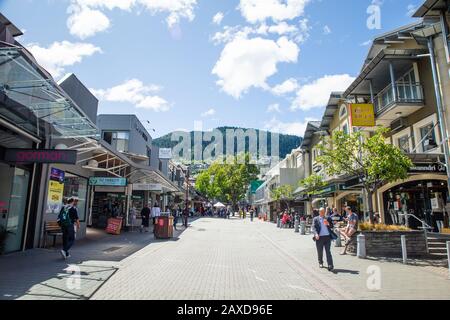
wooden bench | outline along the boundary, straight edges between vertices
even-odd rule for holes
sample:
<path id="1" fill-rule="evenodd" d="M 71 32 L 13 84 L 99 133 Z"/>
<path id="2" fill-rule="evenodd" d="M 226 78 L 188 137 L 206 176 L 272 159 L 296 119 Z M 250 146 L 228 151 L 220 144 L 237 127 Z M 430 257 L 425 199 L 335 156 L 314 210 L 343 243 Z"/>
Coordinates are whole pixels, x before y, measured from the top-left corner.
<path id="1" fill-rule="evenodd" d="M 53 238 L 53 247 L 57 246 L 56 245 L 56 237 L 58 236 L 62 236 L 63 234 L 61 228 L 58 224 L 57 221 L 47 221 L 45 222 L 44 231 L 44 248 L 46 248 L 47 242 L 47 238 L 48 236 L 52 236 Z"/>

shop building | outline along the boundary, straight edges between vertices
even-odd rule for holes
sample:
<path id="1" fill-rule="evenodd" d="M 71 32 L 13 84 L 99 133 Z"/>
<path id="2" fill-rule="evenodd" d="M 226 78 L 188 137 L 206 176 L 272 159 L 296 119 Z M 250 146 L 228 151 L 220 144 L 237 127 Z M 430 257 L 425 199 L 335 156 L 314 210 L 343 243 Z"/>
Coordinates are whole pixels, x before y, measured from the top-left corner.
<path id="1" fill-rule="evenodd" d="M 2 180 L 2 188 L 0 188 L 0 226 L 7 231 L 6 252 L 18 251 L 36 247 L 40 244 L 42 223 L 47 218 L 42 213 L 48 205 L 45 196 L 50 172 L 47 168 L 63 164 L 76 164 L 77 151 L 54 148 L 53 141 L 95 136 L 97 131 L 95 125 L 77 104 L 54 80 L 49 73 L 40 66 L 29 52 L 19 43 L 14 38 L 23 34 L 7 18 L 0 14 L 0 145 L 1 149 L 0 162 L 0 176 Z M 63 177 L 54 169 L 53 178 L 62 182 Z M 67 176 L 69 182 L 73 177 Z"/>

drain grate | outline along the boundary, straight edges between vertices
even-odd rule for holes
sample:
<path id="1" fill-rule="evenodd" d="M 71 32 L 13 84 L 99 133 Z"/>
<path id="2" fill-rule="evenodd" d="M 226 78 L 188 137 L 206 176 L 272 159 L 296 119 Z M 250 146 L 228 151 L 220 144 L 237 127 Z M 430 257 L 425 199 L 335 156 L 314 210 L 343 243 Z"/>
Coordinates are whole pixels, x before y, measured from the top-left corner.
<path id="1" fill-rule="evenodd" d="M 111 247 L 107 249 L 103 250 L 103 252 L 108 253 L 116 251 L 122 248 L 123 247 L 118 246 L 120 247 Z"/>

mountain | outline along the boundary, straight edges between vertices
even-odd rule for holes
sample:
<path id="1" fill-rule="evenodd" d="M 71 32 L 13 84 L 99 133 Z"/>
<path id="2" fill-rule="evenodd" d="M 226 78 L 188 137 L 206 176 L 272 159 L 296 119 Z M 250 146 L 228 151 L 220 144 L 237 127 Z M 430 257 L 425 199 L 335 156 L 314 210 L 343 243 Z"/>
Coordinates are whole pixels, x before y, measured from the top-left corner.
<path id="1" fill-rule="evenodd" d="M 304 138 L 297 136 L 291 135 L 279 134 L 279 148 L 280 158 L 282 159 L 294 149 L 298 148 L 301 144 Z M 161 148 L 172 148 L 178 143 L 175 141 L 171 141 L 171 137 L 173 132 L 160 137 L 153 140 L 153 144 Z M 267 134 L 267 149 L 268 156 L 271 156 L 271 137 L 272 133 L 264 130 L 252 129 L 255 130 L 259 141 L 259 135 L 260 131 Z M 224 154 L 226 150 L 226 142 L 225 133 L 227 129 L 232 129 L 234 130 L 241 129 L 245 131 L 250 129 L 235 127 L 221 127 L 217 128 L 221 133 L 224 137 L 223 141 L 224 149 Z M 192 144 L 194 140 L 194 131 L 191 131 L 190 133 Z M 207 145 L 211 142 L 203 142 L 203 150 Z M 246 139 L 246 150 L 248 150 L 248 139 Z M 236 153 L 237 147 L 235 142 L 235 151 Z"/>

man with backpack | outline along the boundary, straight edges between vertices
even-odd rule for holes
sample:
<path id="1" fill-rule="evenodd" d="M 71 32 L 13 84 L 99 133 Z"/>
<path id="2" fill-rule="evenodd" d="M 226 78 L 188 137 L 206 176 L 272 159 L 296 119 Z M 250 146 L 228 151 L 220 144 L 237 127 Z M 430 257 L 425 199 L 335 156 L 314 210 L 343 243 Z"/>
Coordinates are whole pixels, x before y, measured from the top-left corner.
<path id="1" fill-rule="evenodd" d="M 73 245 L 75 241 L 75 225 L 78 230 L 80 227 L 80 223 L 78 215 L 77 208 L 78 199 L 73 197 L 68 199 L 67 205 L 63 206 L 58 216 L 58 223 L 61 228 L 63 235 L 63 248 L 60 252 L 63 258 L 66 259 L 70 257 L 69 250 Z"/>

